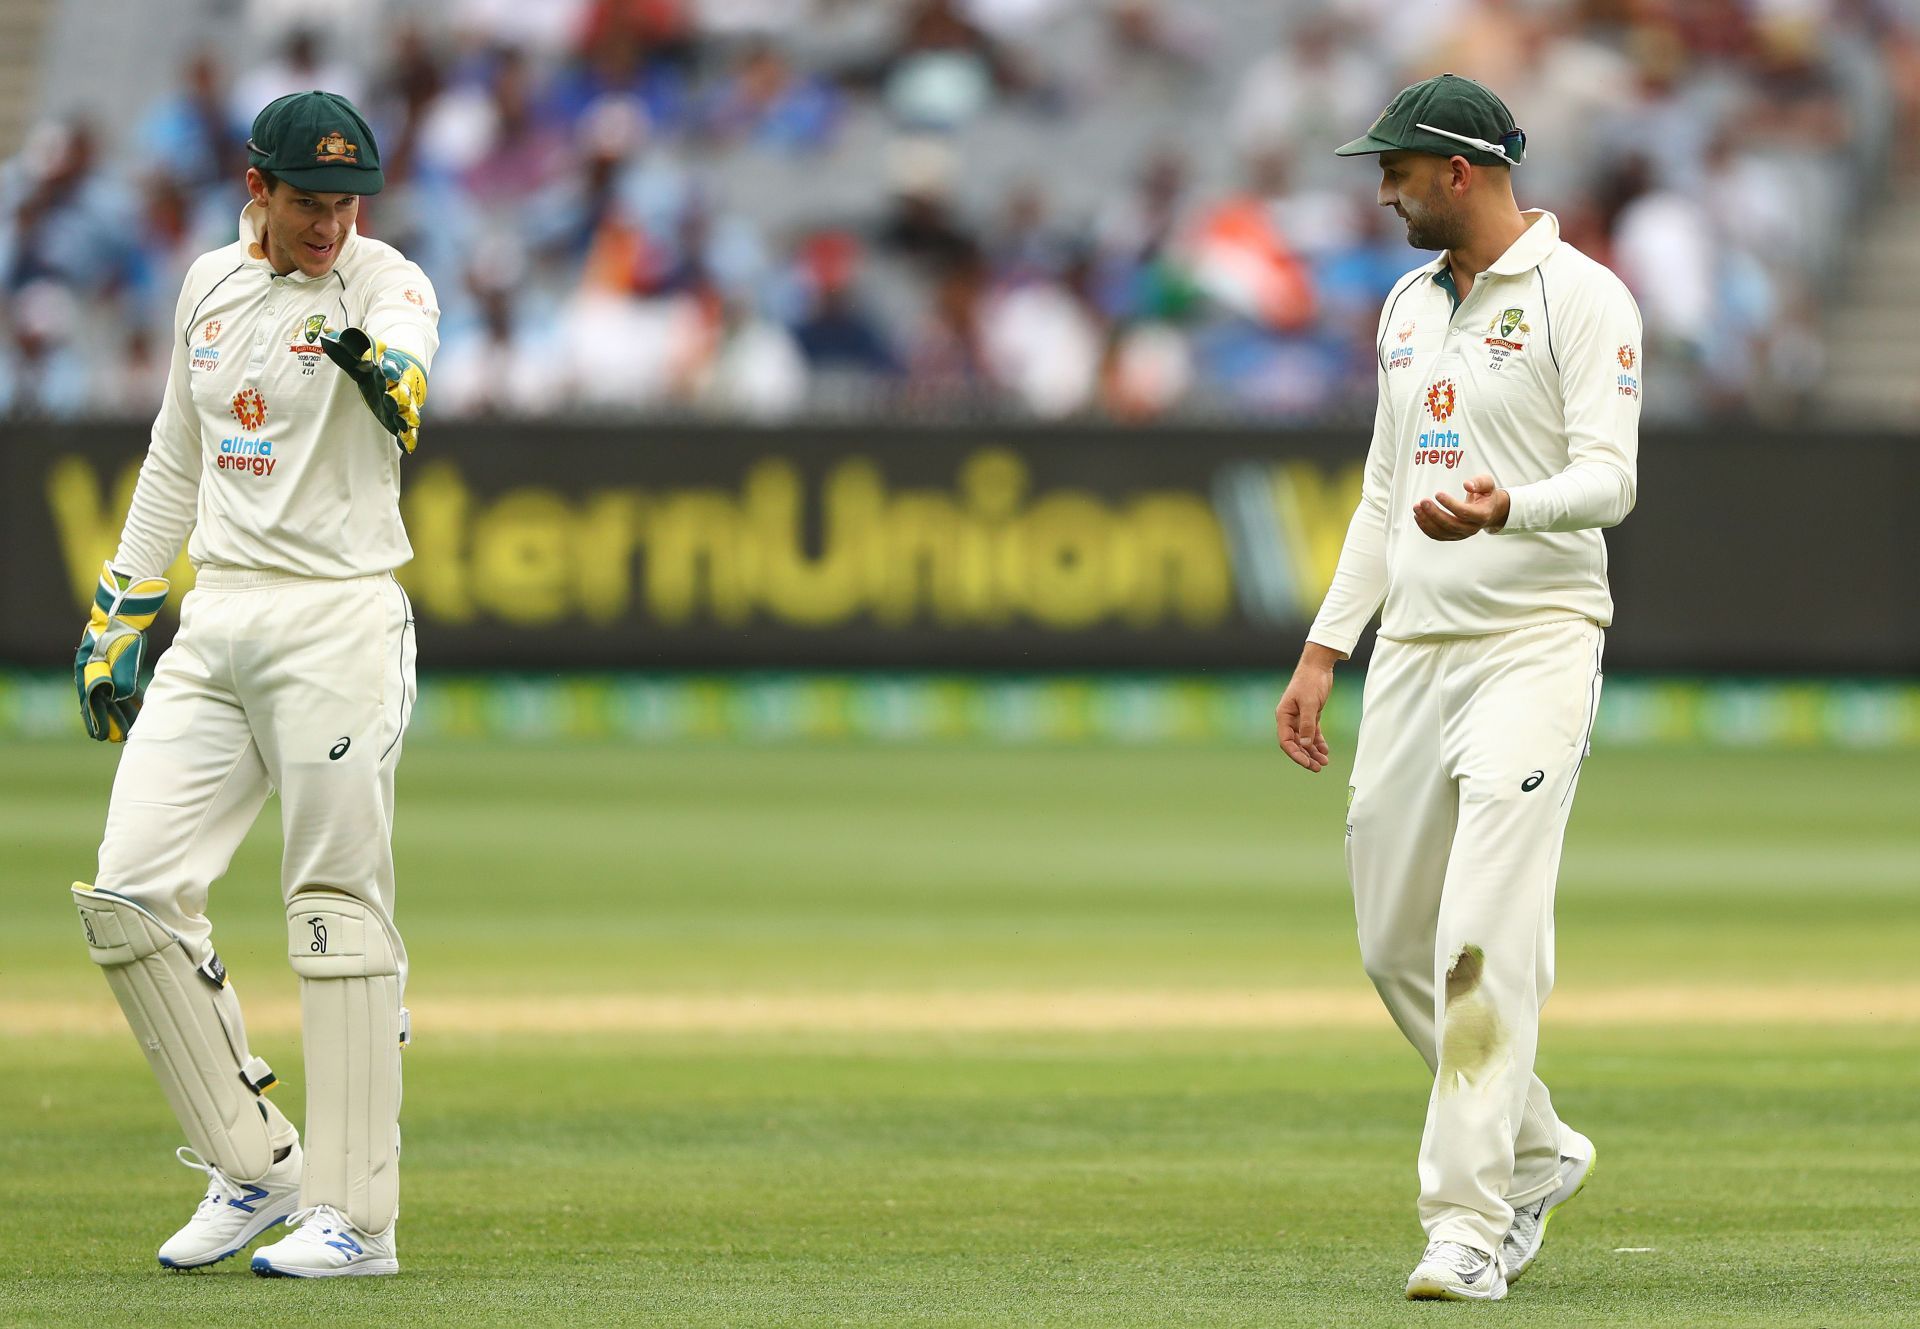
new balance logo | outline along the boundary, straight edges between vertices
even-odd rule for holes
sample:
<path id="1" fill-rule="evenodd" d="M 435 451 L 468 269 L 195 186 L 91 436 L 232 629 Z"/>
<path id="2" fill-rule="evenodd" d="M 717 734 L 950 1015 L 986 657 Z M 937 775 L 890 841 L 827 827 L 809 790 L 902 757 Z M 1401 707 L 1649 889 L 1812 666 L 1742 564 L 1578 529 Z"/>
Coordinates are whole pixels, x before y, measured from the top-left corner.
<path id="1" fill-rule="evenodd" d="M 359 1255 L 364 1253 L 363 1248 L 351 1235 L 343 1231 L 335 1233 L 335 1238 L 325 1243 L 326 1245 L 340 1250 L 348 1255 Z"/>
<path id="2" fill-rule="evenodd" d="M 247 1213 L 254 1213 L 257 1202 L 266 1198 L 269 1193 L 267 1189 L 253 1184 L 246 1184 L 244 1195 L 238 1198 L 229 1198 L 228 1204 Z"/>

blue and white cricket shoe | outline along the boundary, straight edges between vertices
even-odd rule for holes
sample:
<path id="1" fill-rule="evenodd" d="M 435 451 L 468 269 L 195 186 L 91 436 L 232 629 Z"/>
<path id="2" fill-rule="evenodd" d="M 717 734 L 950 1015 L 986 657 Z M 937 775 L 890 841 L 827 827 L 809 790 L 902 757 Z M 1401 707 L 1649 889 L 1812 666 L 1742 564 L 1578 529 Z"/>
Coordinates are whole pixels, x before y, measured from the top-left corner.
<path id="1" fill-rule="evenodd" d="M 297 1231 L 280 1241 L 257 1251 L 250 1264 L 254 1273 L 264 1277 L 302 1277 L 367 1276 L 396 1274 L 399 1268 L 392 1229 L 384 1237 L 362 1233 L 332 1206 L 321 1205 L 298 1211 L 286 1220 Z"/>
<path id="2" fill-rule="evenodd" d="M 208 1190 L 190 1220 L 158 1249 L 159 1264 L 170 1269 L 188 1269 L 213 1264 L 237 1253 L 269 1229 L 283 1223 L 298 1207 L 303 1165 L 301 1149 L 296 1142 L 287 1157 L 276 1164 L 257 1182 L 239 1182 L 229 1178 L 190 1148 L 182 1146 L 175 1154 L 183 1165 L 208 1175 Z"/>

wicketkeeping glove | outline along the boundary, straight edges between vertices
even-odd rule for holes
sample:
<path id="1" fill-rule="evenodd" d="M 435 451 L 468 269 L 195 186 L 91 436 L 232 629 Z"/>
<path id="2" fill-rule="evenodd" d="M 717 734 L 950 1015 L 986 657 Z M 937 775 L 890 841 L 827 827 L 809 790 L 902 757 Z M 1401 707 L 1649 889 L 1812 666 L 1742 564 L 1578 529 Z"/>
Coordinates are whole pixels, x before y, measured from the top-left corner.
<path id="1" fill-rule="evenodd" d="M 138 579 L 123 587 L 109 564 L 104 564 L 89 623 L 75 656 L 75 678 L 89 735 L 97 741 L 124 742 L 140 708 L 140 677 L 147 632 L 166 599 L 171 585 L 163 578 Z"/>
<path id="2" fill-rule="evenodd" d="M 379 423 L 395 437 L 409 455 L 415 450 L 421 408 L 426 398 L 427 385 L 426 372 L 417 357 L 374 340 L 361 329 L 349 328 L 336 335 L 321 335 L 320 342 L 325 354 L 353 380 Z"/>

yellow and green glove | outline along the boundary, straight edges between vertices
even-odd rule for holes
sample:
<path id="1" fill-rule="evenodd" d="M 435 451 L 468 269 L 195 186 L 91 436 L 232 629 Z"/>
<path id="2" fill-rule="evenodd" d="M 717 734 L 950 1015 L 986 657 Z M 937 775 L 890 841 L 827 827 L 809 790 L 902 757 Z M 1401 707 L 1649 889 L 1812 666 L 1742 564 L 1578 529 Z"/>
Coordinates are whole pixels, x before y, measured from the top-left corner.
<path id="1" fill-rule="evenodd" d="M 124 742 L 141 707 L 140 678 L 147 633 L 170 591 L 170 583 L 163 578 L 123 579 L 107 563 L 103 567 L 88 626 L 75 656 L 75 679 L 89 736 L 98 741 Z"/>
<path id="2" fill-rule="evenodd" d="M 421 408 L 426 398 L 427 380 L 424 368 L 415 356 L 374 340 L 362 329 L 348 328 L 336 335 L 323 334 L 319 341 L 326 355 L 352 379 L 381 426 L 394 435 L 407 454 L 415 450 Z"/>

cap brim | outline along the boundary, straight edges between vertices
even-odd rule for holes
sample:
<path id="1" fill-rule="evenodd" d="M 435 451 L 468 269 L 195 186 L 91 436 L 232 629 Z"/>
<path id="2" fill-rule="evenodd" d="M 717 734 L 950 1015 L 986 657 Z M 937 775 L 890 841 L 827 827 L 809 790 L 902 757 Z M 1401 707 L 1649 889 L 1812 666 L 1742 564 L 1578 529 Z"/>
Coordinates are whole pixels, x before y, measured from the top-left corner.
<path id="1" fill-rule="evenodd" d="M 1391 151 L 1402 150 L 1404 145 L 1390 142 L 1368 134 L 1345 144 L 1335 150 L 1335 154 L 1343 156 L 1367 155 Z"/>
<path id="2" fill-rule="evenodd" d="M 384 186 L 384 177 L 380 169 L 332 165 L 274 172 L 277 178 L 296 188 L 317 193 L 339 193 L 359 195 L 370 195 L 380 193 Z"/>

